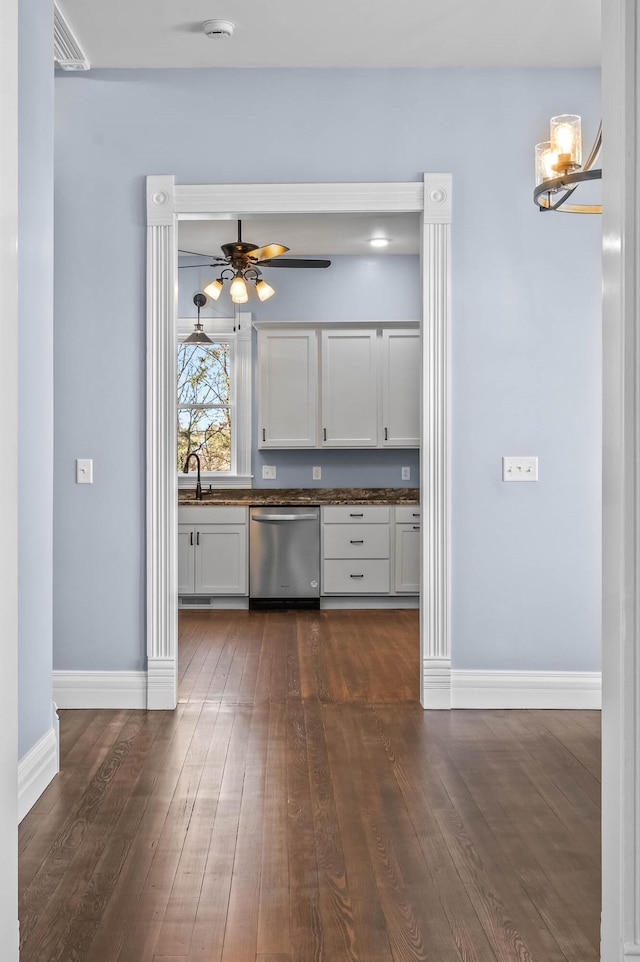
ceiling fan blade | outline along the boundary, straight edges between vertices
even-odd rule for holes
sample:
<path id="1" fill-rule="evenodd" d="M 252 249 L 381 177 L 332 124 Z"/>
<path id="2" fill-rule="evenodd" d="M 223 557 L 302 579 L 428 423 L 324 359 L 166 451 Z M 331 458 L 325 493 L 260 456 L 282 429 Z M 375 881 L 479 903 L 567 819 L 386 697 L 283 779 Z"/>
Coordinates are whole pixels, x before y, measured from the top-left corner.
<path id="1" fill-rule="evenodd" d="M 331 260 L 317 259 L 306 259 L 278 258 L 277 260 L 267 259 L 258 262 L 260 266 L 279 268 L 328 268 L 331 264 Z"/>
<path id="2" fill-rule="evenodd" d="M 277 257 L 287 252 L 290 248 L 277 244 L 268 244 L 268 245 L 252 250 L 248 253 L 248 257 L 252 260 L 258 261 L 267 258 L 269 259 Z"/>
<path id="3" fill-rule="evenodd" d="M 206 262 L 196 264 L 182 265 L 178 265 L 178 269 L 193 268 L 215 268 L 224 265 L 226 266 L 228 262 L 222 259 L 213 259 Z"/>

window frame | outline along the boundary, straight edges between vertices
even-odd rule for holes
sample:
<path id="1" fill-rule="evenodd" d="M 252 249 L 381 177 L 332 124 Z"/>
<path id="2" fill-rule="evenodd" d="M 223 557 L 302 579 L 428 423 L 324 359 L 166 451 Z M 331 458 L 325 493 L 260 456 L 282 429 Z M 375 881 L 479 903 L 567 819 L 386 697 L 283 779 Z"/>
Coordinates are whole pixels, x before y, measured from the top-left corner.
<path id="1" fill-rule="evenodd" d="M 252 373 L 252 317 L 250 312 L 241 312 L 235 317 L 209 317 L 201 315 L 201 320 L 206 334 L 217 342 L 229 343 L 231 363 L 231 389 L 229 406 L 231 414 L 231 472 L 201 471 L 201 482 L 214 487 L 241 487 L 250 488 L 252 484 L 251 463 L 252 436 L 251 399 Z M 194 319 L 178 317 L 176 331 L 177 336 L 176 345 L 182 341 L 193 331 Z M 178 488 L 189 488 L 194 486 L 193 473 L 191 469 L 187 474 L 177 471 Z M 176 418 L 178 408 L 176 382 Z"/>

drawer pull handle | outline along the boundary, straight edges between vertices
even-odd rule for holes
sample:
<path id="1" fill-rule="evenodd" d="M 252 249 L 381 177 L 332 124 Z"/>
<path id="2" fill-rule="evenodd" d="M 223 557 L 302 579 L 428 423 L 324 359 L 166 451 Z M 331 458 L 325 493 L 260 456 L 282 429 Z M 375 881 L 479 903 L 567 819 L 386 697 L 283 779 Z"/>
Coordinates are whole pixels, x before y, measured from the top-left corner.
<path id="1" fill-rule="evenodd" d="M 413 525 L 413 530 L 420 530 L 420 525 Z"/>
<path id="2" fill-rule="evenodd" d="M 355 579 L 360 579 L 364 578 L 364 575 L 362 574 L 350 574 L 350 578 Z"/>
<path id="3" fill-rule="evenodd" d="M 415 517 L 420 517 L 420 513 L 418 512 L 413 512 L 412 516 Z"/>
<path id="4" fill-rule="evenodd" d="M 363 517 L 364 515 L 364 513 L 350 513 L 350 515 L 349 516 L 354 518 L 357 517 Z"/>
<path id="5" fill-rule="evenodd" d="M 356 540 L 353 539 L 349 541 L 352 544 L 362 544 L 364 543 L 364 539 Z"/>

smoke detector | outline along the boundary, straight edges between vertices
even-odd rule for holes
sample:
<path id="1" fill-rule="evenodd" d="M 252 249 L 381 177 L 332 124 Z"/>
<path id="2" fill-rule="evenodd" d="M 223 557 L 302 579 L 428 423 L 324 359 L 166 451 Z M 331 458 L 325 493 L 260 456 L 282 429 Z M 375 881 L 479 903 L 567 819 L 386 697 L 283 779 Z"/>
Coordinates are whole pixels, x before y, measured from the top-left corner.
<path id="1" fill-rule="evenodd" d="M 203 22 L 202 25 L 203 32 L 209 37 L 231 37 L 234 32 L 235 26 L 233 22 L 227 20 L 217 19 L 211 19 Z"/>

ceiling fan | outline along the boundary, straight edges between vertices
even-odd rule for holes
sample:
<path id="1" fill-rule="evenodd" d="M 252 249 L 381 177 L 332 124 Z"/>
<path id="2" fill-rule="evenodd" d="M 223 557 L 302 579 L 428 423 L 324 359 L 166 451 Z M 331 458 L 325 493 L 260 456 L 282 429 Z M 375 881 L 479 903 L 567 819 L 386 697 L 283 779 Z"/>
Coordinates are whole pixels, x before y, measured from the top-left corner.
<path id="1" fill-rule="evenodd" d="M 289 248 L 278 244 L 269 244 L 262 247 L 242 240 L 242 222 L 238 220 L 238 236 L 236 241 L 222 245 L 222 257 L 182 250 L 178 253 L 210 258 L 208 264 L 180 265 L 180 269 L 208 266 L 222 268 L 220 277 L 207 284 L 203 289 L 205 294 L 216 301 L 222 292 L 225 280 L 231 279 L 229 291 L 233 302 L 239 304 L 246 303 L 248 299 L 247 279 L 255 284 L 256 292 L 261 301 L 265 301 L 276 292 L 261 276 L 261 267 L 287 268 L 327 268 L 331 265 L 331 260 L 302 258 L 282 258 Z"/>

